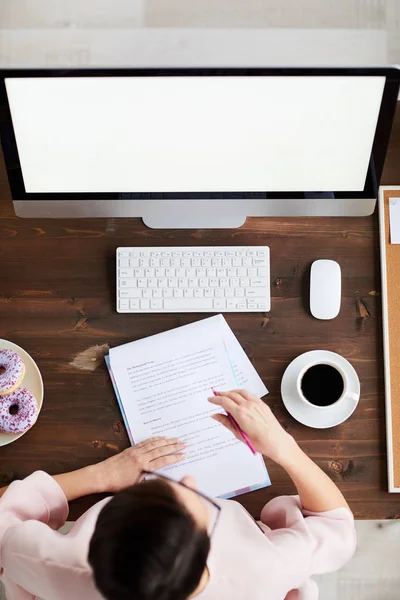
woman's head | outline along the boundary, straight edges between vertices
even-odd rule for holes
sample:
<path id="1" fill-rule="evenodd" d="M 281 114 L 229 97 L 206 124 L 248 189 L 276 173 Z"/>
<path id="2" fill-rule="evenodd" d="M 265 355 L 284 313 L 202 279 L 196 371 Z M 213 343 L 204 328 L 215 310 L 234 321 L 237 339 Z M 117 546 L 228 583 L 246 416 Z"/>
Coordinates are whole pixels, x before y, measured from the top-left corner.
<path id="1" fill-rule="evenodd" d="M 154 479 L 132 487 L 119 493 L 106 504 L 99 516 L 89 549 L 89 559 L 98 589 L 107 600 L 186 600 L 197 588 L 205 568 L 210 545 L 208 533 L 209 513 L 201 498 L 185 487 L 159 479 Z M 181 482 L 192 488 L 195 481 L 185 477 Z"/>

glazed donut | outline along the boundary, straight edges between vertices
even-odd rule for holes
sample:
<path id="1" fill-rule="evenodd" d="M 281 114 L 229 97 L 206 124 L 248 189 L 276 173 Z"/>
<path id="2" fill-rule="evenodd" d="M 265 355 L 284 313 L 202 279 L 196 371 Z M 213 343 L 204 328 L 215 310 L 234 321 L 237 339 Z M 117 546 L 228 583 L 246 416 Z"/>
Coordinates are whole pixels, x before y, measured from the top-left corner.
<path id="1" fill-rule="evenodd" d="M 35 396 L 25 388 L 19 388 L 13 392 L 0 398 L 0 432 L 12 434 L 23 433 L 33 426 L 36 421 L 39 411 Z M 10 411 L 11 407 L 15 407 L 16 412 L 13 415 Z"/>
<path id="2" fill-rule="evenodd" d="M 8 394 L 17 389 L 23 379 L 25 372 L 25 366 L 23 361 L 17 353 L 9 349 L 0 350 L 0 367 L 2 367 L 6 370 L 0 374 L 0 396 Z"/>

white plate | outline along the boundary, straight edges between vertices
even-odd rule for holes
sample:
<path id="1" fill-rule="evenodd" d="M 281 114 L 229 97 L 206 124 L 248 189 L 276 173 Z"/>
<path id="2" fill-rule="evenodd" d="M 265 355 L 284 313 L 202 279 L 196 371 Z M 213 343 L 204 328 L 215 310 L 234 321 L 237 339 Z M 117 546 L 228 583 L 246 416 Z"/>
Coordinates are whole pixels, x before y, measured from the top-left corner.
<path id="1" fill-rule="evenodd" d="M 1 339 L 0 340 L 0 350 L 9 349 L 17 352 L 24 362 L 25 366 L 25 374 L 20 386 L 28 389 L 35 397 L 39 407 L 39 413 L 42 407 L 44 390 L 42 377 L 38 367 L 32 357 L 27 352 L 17 345 L 11 342 Z M 9 444 L 18 439 L 26 433 L 10 434 L 0 432 L 0 447 Z"/>
<path id="2" fill-rule="evenodd" d="M 282 379 L 281 388 L 281 395 L 286 408 L 293 418 L 305 425 L 313 428 L 322 429 L 336 426 L 344 422 L 354 411 L 358 404 L 360 392 L 360 383 L 356 372 L 352 365 L 343 357 L 333 352 L 322 350 L 315 350 L 303 354 L 294 359 L 289 365 L 285 371 Z M 324 362 L 326 361 L 338 365 L 346 375 L 348 379 L 348 391 L 356 394 L 357 400 L 349 398 L 326 408 L 314 407 L 303 402 L 299 395 L 296 384 L 297 378 L 301 371 L 309 364 L 313 362 Z"/>

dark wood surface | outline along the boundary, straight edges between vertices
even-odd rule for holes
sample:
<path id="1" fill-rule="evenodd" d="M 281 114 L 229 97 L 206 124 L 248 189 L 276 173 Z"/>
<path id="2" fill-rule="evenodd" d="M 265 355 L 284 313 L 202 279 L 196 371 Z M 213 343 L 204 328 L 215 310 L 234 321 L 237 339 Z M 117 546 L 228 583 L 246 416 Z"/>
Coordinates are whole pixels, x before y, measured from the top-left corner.
<path id="1" fill-rule="evenodd" d="M 115 312 L 115 251 L 118 246 L 199 245 L 245 245 L 268 244 L 271 249 L 272 311 L 267 314 L 227 314 L 227 320 L 270 392 L 266 400 L 285 428 L 295 436 L 304 450 L 337 482 L 358 518 L 395 518 L 400 516 L 400 496 L 387 494 L 379 253 L 377 214 L 364 218 L 251 218 L 238 230 L 149 230 L 137 219 L 93 219 L 71 220 L 19 219 L 14 216 L 3 164 L 1 160 L 0 181 L 0 336 L 21 345 L 35 358 L 43 375 L 45 390 L 44 405 L 37 423 L 22 439 L 0 449 L 0 487 L 41 468 L 53 475 L 99 461 L 127 447 L 128 440 L 104 364 L 92 372 L 79 370 L 70 364 L 78 354 L 97 344 L 117 345 L 201 319 L 205 315 L 120 315 Z M 349 420 L 336 428 L 320 431 L 307 428 L 294 421 L 284 408 L 280 395 L 281 376 L 289 362 L 301 353 L 314 349 L 326 349 L 340 353 L 352 363 L 360 376 L 362 394 L 358 408 Z M 311 262 L 319 258 L 335 259 L 341 264 L 343 278 L 342 304 L 339 317 L 332 321 L 318 321 L 310 316 L 307 304 L 308 275 Z M 268 461 L 273 486 L 241 497 L 240 501 L 257 517 L 263 504 L 276 495 L 293 493 L 294 489 L 286 474 Z M 383 184 L 400 185 L 400 113 L 398 109 L 383 178 Z M 70 518 L 76 518 L 98 498 L 88 497 L 72 503 Z"/>

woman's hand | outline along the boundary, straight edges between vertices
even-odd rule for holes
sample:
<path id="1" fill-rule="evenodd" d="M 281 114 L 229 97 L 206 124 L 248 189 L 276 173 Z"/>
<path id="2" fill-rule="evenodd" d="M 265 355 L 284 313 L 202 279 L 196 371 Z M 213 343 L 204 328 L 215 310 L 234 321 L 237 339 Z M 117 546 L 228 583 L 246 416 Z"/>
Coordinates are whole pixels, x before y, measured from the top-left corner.
<path id="1" fill-rule="evenodd" d="M 240 427 L 247 435 L 257 451 L 270 458 L 279 464 L 284 464 L 298 448 L 292 437 L 282 427 L 268 406 L 259 398 L 245 390 L 235 390 L 228 392 L 218 392 L 219 396 L 207 398 L 210 403 L 220 406 L 234 418 Z M 242 436 L 232 424 L 227 416 L 222 414 L 216 414 L 212 417 L 231 431 L 239 440 L 243 441 Z"/>
<path id="2" fill-rule="evenodd" d="M 186 445 L 177 439 L 159 437 L 155 437 L 137 444 L 116 455 L 111 457 L 96 465 L 102 488 L 104 492 L 117 492 L 130 486 L 138 482 L 142 470 L 155 471 L 168 465 L 176 463 L 184 459 L 185 455 L 182 452 Z"/>

